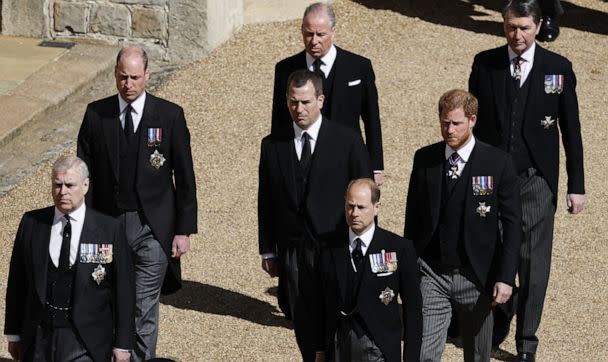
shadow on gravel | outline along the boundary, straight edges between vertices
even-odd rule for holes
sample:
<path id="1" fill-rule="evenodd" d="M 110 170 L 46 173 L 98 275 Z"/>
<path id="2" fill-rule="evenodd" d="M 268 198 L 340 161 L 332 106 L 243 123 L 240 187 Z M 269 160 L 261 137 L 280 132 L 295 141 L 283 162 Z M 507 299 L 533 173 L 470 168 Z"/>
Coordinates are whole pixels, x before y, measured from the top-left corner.
<path id="1" fill-rule="evenodd" d="M 479 5 L 486 9 L 501 12 L 503 1 L 489 0 L 476 0 L 468 1 L 462 0 L 454 1 L 432 0 L 353 0 L 369 9 L 390 10 L 409 17 L 417 17 L 425 21 L 475 32 L 499 36 L 503 36 L 502 26 L 500 22 L 485 20 L 474 20 L 472 16 L 485 16 L 485 12 L 476 11 L 474 5 Z M 560 26 L 599 34 L 608 35 L 608 14 L 600 11 L 579 6 L 565 1 L 561 1 L 565 12 L 560 21 Z"/>
<path id="2" fill-rule="evenodd" d="M 184 280 L 182 289 L 178 292 L 172 295 L 166 296 L 161 296 L 161 303 L 173 306 L 180 309 L 186 309 L 206 313 L 231 316 L 249 321 L 260 325 L 292 328 L 291 324 L 283 317 L 278 308 L 271 304 L 240 293 L 218 287 L 197 282 Z"/>

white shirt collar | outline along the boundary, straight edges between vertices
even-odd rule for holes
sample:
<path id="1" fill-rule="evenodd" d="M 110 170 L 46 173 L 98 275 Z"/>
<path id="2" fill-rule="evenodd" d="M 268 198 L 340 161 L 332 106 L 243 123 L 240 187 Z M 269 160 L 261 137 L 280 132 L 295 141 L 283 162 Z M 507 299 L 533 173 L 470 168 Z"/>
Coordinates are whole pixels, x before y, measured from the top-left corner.
<path id="1" fill-rule="evenodd" d="M 320 59 L 322 62 L 321 69 L 324 73 L 327 78 L 332 68 L 335 61 L 337 54 L 336 46 L 332 44 L 328 52 L 322 57 Z M 307 68 L 312 71 L 313 69 L 313 65 L 315 58 L 311 56 L 308 52 L 305 52 L 306 56 L 306 60 Z"/>
<path id="2" fill-rule="evenodd" d="M 357 238 L 361 239 L 362 243 L 362 249 L 363 255 L 365 255 L 373 238 L 375 230 L 375 225 L 373 222 L 371 226 L 367 231 L 360 235 L 355 234 L 349 226 L 349 249 L 351 253 L 355 249 L 356 245 L 356 240 Z"/>
<path id="3" fill-rule="evenodd" d="M 84 220 L 85 213 L 86 211 L 86 206 L 84 201 L 77 209 L 70 213 L 69 214 L 70 220 L 75 222 L 82 223 Z M 54 223 L 58 222 L 59 220 L 63 218 L 65 214 L 63 213 L 55 207 L 54 212 Z"/>
<path id="4" fill-rule="evenodd" d="M 521 58 L 523 58 L 528 64 L 532 64 L 533 63 L 535 51 L 536 43 L 534 42 L 525 52 L 521 54 Z M 507 46 L 508 50 L 509 61 L 512 63 L 513 59 L 517 57 L 518 55 L 512 50 L 510 46 Z"/>
<path id="5" fill-rule="evenodd" d="M 307 132 L 309 135 L 312 141 L 316 141 L 317 140 L 322 121 L 322 115 L 320 114 L 316 121 L 310 126 L 308 130 L 304 130 L 299 127 L 295 122 L 292 122 L 293 127 L 294 131 L 294 137 L 296 140 L 300 140 L 303 132 Z"/>
<path id="6" fill-rule="evenodd" d="M 141 117 L 145 103 L 146 95 L 146 91 L 144 91 L 137 99 L 132 102 L 131 101 L 131 106 L 136 114 Z M 122 114 L 129 103 L 124 100 L 121 96 L 122 95 L 118 94 L 119 104 L 120 114 Z"/>
<path id="7" fill-rule="evenodd" d="M 445 159 L 447 160 L 454 152 L 458 152 L 458 154 L 465 164 L 467 162 L 470 157 L 476 141 L 474 136 L 473 135 L 467 144 L 466 144 L 458 150 L 453 150 L 450 146 L 446 144 L 445 147 Z"/>

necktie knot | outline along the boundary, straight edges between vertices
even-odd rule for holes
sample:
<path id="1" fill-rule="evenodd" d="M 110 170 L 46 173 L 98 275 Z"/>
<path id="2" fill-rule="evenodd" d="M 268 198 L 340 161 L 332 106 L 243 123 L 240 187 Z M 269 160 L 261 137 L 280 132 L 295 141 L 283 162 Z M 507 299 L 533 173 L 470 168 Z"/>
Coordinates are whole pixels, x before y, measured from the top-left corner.
<path id="1" fill-rule="evenodd" d="M 320 59 L 316 59 L 313 63 L 313 71 L 319 75 L 323 78 L 325 78 L 325 74 L 324 73 L 321 69 L 321 65 L 323 65 L 324 64 L 322 60 Z"/>

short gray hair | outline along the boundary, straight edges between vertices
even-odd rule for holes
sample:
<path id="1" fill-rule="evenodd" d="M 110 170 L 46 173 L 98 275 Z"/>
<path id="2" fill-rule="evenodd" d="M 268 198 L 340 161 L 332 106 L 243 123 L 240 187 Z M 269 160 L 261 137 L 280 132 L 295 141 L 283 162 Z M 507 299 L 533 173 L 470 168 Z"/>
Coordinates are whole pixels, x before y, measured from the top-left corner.
<path id="1" fill-rule="evenodd" d="M 59 173 L 63 173 L 76 168 L 79 173 L 82 181 L 89 177 L 89 172 L 88 168 L 86 164 L 83 160 L 78 157 L 74 155 L 65 155 L 58 158 L 54 163 L 52 167 L 52 175 L 55 175 Z"/>
<path id="2" fill-rule="evenodd" d="M 303 17 L 303 20 L 308 15 L 312 13 L 316 13 L 322 11 L 329 17 L 330 29 L 334 29 L 336 22 L 336 16 L 332 6 L 327 3 L 320 2 L 316 2 L 308 6 L 305 10 Z"/>

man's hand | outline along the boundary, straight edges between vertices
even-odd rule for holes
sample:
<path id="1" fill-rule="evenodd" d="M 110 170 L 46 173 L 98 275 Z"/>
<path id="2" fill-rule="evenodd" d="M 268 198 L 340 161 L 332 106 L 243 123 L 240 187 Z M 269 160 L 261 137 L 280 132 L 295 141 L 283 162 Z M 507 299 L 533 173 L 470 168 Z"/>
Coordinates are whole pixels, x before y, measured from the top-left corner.
<path id="1" fill-rule="evenodd" d="M 11 356 L 13 359 L 14 360 L 20 360 L 20 342 L 8 342 L 8 351 Z"/>
<path id="2" fill-rule="evenodd" d="M 173 240 L 172 247 L 172 255 L 170 255 L 174 258 L 179 258 L 184 254 L 190 250 L 190 241 L 188 236 L 186 235 L 175 235 Z"/>
<path id="3" fill-rule="evenodd" d="M 586 196 L 583 194 L 567 194 L 567 200 L 566 200 L 569 213 L 573 214 L 577 214 L 583 210 L 586 204 Z"/>
<path id="4" fill-rule="evenodd" d="M 129 362 L 131 353 L 127 351 L 117 350 L 119 349 L 113 349 L 113 356 L 112 361 L 115 362 Z"/>
<path id="5" fill-rule="evenodd" d="M 493 289 L 493 297 L 492 306 L 496 306 L 498 304 L 503 304 L 508 301 L 512 294 L 512 286 L 502 282 L 496 282 Z"/>
<path id="6" fill-rule="evenodd" d="M 262 259 L 262 266 L 263 270 L 267 272 L 272 278 L 276 277 L 278 274 L 278 267 L 276 261 L 277 257 L 273 257 L 273 258 Z"/>
<path id="7" fill-rule="evenodd" d="M 385 180 L 384 177 L 384 172 L 380 172 L 378 173 L 374 173 L 374 180 L 377 185 L 378 186 L 382 186 Z"/>

